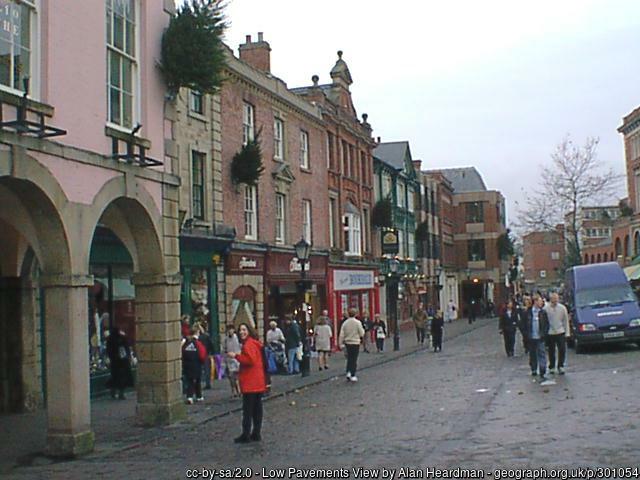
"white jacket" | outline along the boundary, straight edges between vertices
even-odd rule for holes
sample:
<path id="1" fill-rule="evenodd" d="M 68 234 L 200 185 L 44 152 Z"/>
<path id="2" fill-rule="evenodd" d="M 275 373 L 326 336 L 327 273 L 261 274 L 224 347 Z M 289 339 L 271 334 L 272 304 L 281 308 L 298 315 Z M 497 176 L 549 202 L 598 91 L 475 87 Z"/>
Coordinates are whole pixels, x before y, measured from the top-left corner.
<path id="1" fill-rule="evenodd" d="M 364 337 L 365 333 L 362 323 L 357 319 L 353 317 L 348 317 L 343 323 L 340 330 L 339 339 L 339 345 L 358 345 L 361 343 L 361 339 Z"/>

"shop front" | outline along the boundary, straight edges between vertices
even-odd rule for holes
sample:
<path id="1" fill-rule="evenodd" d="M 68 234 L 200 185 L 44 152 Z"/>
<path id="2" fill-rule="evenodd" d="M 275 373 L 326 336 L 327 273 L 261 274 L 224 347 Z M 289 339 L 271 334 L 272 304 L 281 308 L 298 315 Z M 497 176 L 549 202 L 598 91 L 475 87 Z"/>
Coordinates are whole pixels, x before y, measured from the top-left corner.
<path id="1" fill-rule="evenodd" d="M 273 320 L 283 329 L 285 318 L 299 318 L 298 313 L 302 296 L 300 284 L 302 277 L 302 265 L 298 260 L 294 250 L 286 250 L 272 250 L 267 253 L 267 265 L 265 281 L 265 290 L 267 294 L 267 300 L 265 308 L 265 316 L 267 323 Z M 326 274 L 328 256 L 324 255 L 312 254 L 305 268 L 304 302 L 306 306 L 306 320 L 308 330 L 314 327 L 316 318 L 320 315 L 322 310 L 327 308 L 327 285 Z"/>
<path id="2" fill-rule="evenodd" d="M 226 289 L 225 293 L 226 299 L 226 313 L 227 323 L 232 324 L 237 328 L 239 324 L 245 322 L 255 327 L 261 336 L 264 331 L 264 307 L 265 249 L 255 248 L 240 249 L 236 248 L 228 256 L 226 260 Z"/>
<path id="3" fill-rule="evenodd" d="M 379 303 L 379 295 L 377 271 L 373 269 L 338 268 L 328 267 L 327 274 L 329 298 L 328 308 L 330 317 L 333 321 L 334 335 L 333 341 L 335 345 L 341 323 L 347 316 L 348 308 L 356 308 L 361 316 L 366 315 L 371 319 L 380 312 Z"/>

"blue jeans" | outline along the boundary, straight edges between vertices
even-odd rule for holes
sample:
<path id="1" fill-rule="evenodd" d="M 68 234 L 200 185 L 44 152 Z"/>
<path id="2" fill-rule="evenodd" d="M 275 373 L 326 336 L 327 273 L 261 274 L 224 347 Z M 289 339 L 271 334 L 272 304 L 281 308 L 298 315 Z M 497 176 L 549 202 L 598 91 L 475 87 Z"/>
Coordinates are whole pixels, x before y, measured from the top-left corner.
<path id="1" fill-rule="evenodd" d="M 287 353 L 288 359 L 288 370 L 289 374 L 300 373 L 299 366 L 299 362 L 296 355 L 298 347 L 288 349 Z"/>
<path id="2" fill-rule="evenodd" d="M 544 376 L 546 372 L 546 355 L 545 342 L 540 339 L 529 339 L 529 361 L 532 372 L 537 372 L 539 368 L 540 375 Z"/>

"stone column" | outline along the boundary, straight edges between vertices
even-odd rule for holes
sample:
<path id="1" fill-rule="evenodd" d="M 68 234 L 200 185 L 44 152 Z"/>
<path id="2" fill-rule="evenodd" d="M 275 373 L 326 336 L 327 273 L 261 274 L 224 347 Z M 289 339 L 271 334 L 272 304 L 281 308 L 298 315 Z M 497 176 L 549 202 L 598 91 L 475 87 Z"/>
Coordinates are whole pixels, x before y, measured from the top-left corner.
<path id="1" fill-rule="evenodd" d="M 139 422 L 144 425 L 168 424 L 185 417 L 186 411 L 182 401 L 181 382 L 182 370 L 181 359 L 180 312 L 179 308 L 180 290 L 180 276 L 149 275 L 139 274 L 133 276 L 136 290 L 136 352 L 138 357 L 137 380 L 137 417 Z"/>
<path id="2" fill-rule="evenodd" d="M 46 453 L 51 456 L 70 457 L 84 454 L 94 450 L 94 435 L 91 430 L 90 399 L 90 379 L 88 349 L 89 343 L 87 323 L 88 315 L 87 288 L 93 285 L 93 278 L 89 276 L 42 276 L 41 285 L 45 290 L 45 324 L 47 388 L 47 442 Z"/>

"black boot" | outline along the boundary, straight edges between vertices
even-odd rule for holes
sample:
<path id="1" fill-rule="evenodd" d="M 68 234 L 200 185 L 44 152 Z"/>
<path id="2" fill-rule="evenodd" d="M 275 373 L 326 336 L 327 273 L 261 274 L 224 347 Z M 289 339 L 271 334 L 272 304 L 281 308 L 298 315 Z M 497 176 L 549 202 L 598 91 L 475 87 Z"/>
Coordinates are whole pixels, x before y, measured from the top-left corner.
<path id="1" fill-rule="evenodd" d="M 238 437 L 234 439 L 234 443 L 241 443 L 239 444 L 245 443 L 249 443 L 250 439 L 250 437 L 243 434 Z"/>
<path id="2" fill-rule="evenodd" d="M 256 432 L 254 431 L 250 436 L 250 440 L 253 441 L 257 442 L 261 441 L 261 436 L 260 432 Z"/>

